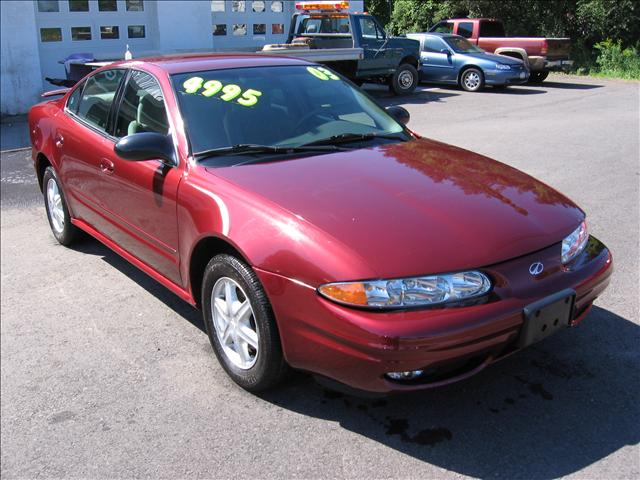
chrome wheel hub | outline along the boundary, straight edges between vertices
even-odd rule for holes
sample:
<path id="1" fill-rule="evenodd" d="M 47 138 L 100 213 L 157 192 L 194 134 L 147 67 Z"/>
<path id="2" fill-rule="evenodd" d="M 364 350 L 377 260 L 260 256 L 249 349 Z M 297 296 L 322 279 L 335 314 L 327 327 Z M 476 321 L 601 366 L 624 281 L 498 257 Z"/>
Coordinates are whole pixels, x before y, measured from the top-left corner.
<path id="1" fill-rule="evenodd" d="M 63 231 L 65 222 L 63 205 L 62 203 L 62 199 L 59 188 L 56 181 L 52 178 L 50 178 L 47 183 L 46 192 L 48 208 L 52 226 L 56 233 L 60 233 Z"/>
<path id="2" fill-rule="evenodd" d="M 221 277 L 214 285 L 211 296 L 211 310 L 214 328 L 218 339 L 225 355 L 234 366 L 244 370 L 249 369 L 255 364 L 259 351 L 259 337 L 252 308 L 249 299 L 237 282 L 227 277 Z"/>
<path id="3" fill-rule="evenodd" d="M 480 82 L 480 76 L 475 72 L 470 72 L 466 74 L 465 75 L 464 80 L 463 80 L 466 87 L 472 90 L 476 89 L 479 86 Z"/>
<path id="4" fill-rule="evenodd" d="M 410 73 L 412 72 L 404 71 L 399 76 L 398 80 L 401 87 L 406 89 L 407 88 L 411 87 L 413 83 L 413 75 Z"/>

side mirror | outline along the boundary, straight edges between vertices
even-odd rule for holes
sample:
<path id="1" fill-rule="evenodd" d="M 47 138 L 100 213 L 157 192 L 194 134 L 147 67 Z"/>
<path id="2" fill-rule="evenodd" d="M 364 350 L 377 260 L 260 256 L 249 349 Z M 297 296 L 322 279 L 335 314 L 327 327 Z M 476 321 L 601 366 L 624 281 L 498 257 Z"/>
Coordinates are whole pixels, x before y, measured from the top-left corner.
<path id="1" fill-rule="evenodd" d="M 452 54 L 450 50 L 445 48 L 446 49 L 441 49 L 440 53 L 446 54 L 447 56 L 451 56 L 451 54 Z"/>
<path id="2" fill-rule="evenodd" d="M 126 160 L 135 161 L 141 161 L 157 159 L 171 166 L 175 166 L 177 163 L 175 156 L 175 151 L 171 136 L 153 132 L 142 132 L 129 135 L 122 138 L 115 144 L 114 149 L 115 153 L 120 157 Z"/>
<path id="3" fill-rule="evenodd" d="M 391 116 L 397 121 L 403 125 L 407 125 L 410 119 L 410 114 L 404 107 L 398 106 L 390 106 L 385 109 L 387 113 Z"/>

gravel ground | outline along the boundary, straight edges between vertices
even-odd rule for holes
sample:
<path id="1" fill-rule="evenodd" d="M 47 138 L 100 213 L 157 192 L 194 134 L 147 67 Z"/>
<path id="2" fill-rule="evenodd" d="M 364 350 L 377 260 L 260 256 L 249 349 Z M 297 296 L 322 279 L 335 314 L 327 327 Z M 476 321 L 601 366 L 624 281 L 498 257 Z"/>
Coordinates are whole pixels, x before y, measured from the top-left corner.
<path id="1" fill-rule="evenodd" d="M 587 211 L 591 229 L 614 253 L 616 271 L 611 285 L 583 323 L 495 365 L 468 381 L 429 392 L 365 401 L 325 390 L 304 374 L 295 374 L 281 389 L 259 396 L 248 394 L 229 381 L 214 358 L 198 312 L 94 240 L 88 240 L 69 250 L 56 244 L 49 230 L 26 151 L 1 154 L 1 478 L 178 478 L 458 478 L 462 477 L 519 478 L 640 478 L 640 407 L 639 244 L 639 83 L 552 75 L 546 84 L 473 94 L 454 89 L 426 87 L 412 97 L 398 98 L 373 90 L 382 104 L 403 104 L 412 114 L 411 126 L 418 133 L 486 154 L 528 172 L 567 194 Z"/>

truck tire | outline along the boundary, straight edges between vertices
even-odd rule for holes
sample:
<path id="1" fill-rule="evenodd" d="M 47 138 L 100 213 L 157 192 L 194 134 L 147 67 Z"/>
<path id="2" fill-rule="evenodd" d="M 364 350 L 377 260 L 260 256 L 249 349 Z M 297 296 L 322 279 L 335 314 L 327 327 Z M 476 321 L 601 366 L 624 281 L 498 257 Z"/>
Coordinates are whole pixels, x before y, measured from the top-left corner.
<path id="1" fill-rule="evenodd" d="M 484 85 L 484 76 L 482 71 L 478 68 L 472 67 L 464 70 L 460 76 L 460 80 L 459 81 L 460 87 L 466 91 L 473 92 L 477 92 L 483 89 Z"/>
<path id="2" fill-rule="evenodd" d="M 411 64 L 406 63 L 399 65 L 389 81 L 390 90 L 397 95 L 406 95 L 412 93 L 416 87 L 419 81 L 418 71 Z"/>
<path id="3" fill-rule="evenodd" d="M 542 82 L 548 77 L 549 73 L 548 71 L 537 71 L 535 72 L 531 72 L 530 75 L 529 79 L 529 83 L 536 84 L 544 83 Z"/>

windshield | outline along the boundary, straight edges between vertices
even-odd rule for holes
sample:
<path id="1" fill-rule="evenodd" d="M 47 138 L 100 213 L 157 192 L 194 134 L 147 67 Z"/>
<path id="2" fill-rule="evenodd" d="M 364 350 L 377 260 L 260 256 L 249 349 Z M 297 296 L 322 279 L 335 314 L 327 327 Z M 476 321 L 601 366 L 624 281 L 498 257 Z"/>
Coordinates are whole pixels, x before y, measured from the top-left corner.
<path id="1" fill-rule="evenodd" d="M 350 36 L 350 24 L 348 15 L 339 14 L 325 15 L 301 15 L 297 16 L 295 29 L 296 35 L 302 36 L 309 35 L 322 34 L 329 35 L 342 34 Z"/>
<path id="2" fill-rule="evenodd" d="M 470 43 L 469 41 L 462 37 L 444 37 L 443 40 L 457 53 L 484 53 L 484 50 Z"/>
<path id="3" fill-rule="evenodd" d="M 286 147 L 297 147 L 347 134 L 366 135 L 397 135 L 400 140 L 409 138 L 403 127 L 372 101 L 368 96 L 328 69 L 318 66 L 292 66 L 260 67 L 205 71 L 171 75 L 191 145 L 193 153 L 239 145 L 256 145 Z"/>

